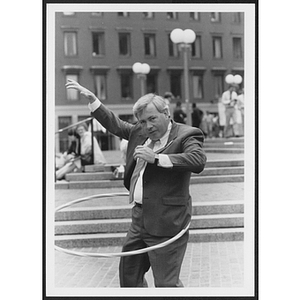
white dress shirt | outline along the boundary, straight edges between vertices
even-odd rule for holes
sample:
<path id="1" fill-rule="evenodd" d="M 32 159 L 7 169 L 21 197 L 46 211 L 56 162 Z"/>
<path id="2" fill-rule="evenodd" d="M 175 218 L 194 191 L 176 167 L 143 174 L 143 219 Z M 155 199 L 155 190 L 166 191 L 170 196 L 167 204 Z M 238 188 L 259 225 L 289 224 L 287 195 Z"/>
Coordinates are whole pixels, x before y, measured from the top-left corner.
<path id="1" fill-rule="evenodd" d="M 143 187 L 142 180 L 143 176 L 146 166 L 141 170 L 141 171 L 135 187 L 134 194 L 134 202 L 142 204 L 143 192 Z M 154 145 L 153 151 L 156 152 L 166 146 L 170 132 L 172 127 L 172 123 L 170 122 L 167 130 L 163 137 L 157 141 Z M 170 168 L 174 166 L 173 165 L 168 156 L 169 155 L 163 154 L 159 154 L 158 157 L 159 157 L 158 166 L 166 168 Z M 147 145 L 151 142 L 150 138 L 148 138 L 145 143 L 145 147 Z"/>
<path id="2" fill-rule="evenodd" d="M 230 106 L 234 106 L 233 105 L 232 101 L 237 99 L 237 93 L 234 91 L 233 90 L 230 94 L 230 91 L 229 90 L 225 91 L 222 95 L 222 102 L 226 107 Z"/>

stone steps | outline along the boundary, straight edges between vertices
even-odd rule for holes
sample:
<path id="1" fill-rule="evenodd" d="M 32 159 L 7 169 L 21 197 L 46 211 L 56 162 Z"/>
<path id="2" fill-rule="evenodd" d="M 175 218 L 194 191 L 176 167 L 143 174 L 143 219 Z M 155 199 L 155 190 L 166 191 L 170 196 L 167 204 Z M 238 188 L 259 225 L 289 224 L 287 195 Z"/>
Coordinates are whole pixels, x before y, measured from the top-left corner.
<path id="1" fill-rule="evenodd" d="M 221 160 L 208 160 L 206 164 L 205 168 L 222 167 L 229 167 L 244 166 L 244 160 L 240 159 L 234 159 L 226 160 L 228 159 L 225 159 Z M 85 166 L 85 171 L 86 173 L 99 172 L 110 172 L 120 165 L 119 163 L 109 163 L 111 164 L 101 165 L 91 165 Z"/>
<path id="2" fill-rule="evenodd" d="M 55 244 L 63 248 L 76 247 L 85 247 L 121 245 L 131 222 L 131 205 L 125 205 L 123 206 L 113 206 L 100 208 L 98 207 L 78 207 L 74 208 L 70 207 L 55 213 Z M 190 242 L 197 242 L 243 240 L 244 230 L 243 232 L 244 222 L 244 205 L 242 201 L 211 201 L 209 202 L 196 202 L 193 206 L 193 215 L 190 230 Z"/>
<path id="3" fill-rule="evenodd" d="M 65 181 L 60 181 L 56 182 L 55 187 L 57 189 L 83 189 L 104 188 L 118 188 L 123 187 L 123 180 L 100 180 L 102 181 L 94 180 L 90 181 L 73 181 L 69 182 Z M 241 175 L 233 175 L 211 176 L 192 176 L 190 182 L 191 184 L 206 183 L 213 183 L 236 182 L 244 182 L 244 175 L 240 174 Z"/>
<path id="4" fill-rule="evenodd" d="M 226 139 L 222 138 L 224 139 L 206 139 L 203 147 L 206 153 L 222 153 L 226 154 L 235 153 L 237 154 L 244 153 L 244 138 L 236 138 Z"/>
<path id="5" fill-rule="evenodd" d="M 209 138 L 205 139 L 204 144 L 204 146 L 208 144 L 222 144 L 226 143 L 243 144 L 244 142 L 244 138 L 242 137 L 238 138 Z"/>
<path id="6" fill-rule="evenodd" d="M 225 141 L 226 142 L 218 143 L 212 143 L 214 142 L 205 143 L 204 148 L 206 152 L 206 148 L 216 148 L 218 147 L 223 149 L 226 148 L 236 148 L 243 149 L 244 147 L 244 143 L 227 142 Z"/>
<path id="7" fill-rule="evenodd" d="M 66 179 L 68 182 L 89 181 L 115 180 L 119 180 L 114 177 L 114 176 L 112 172 L 92 172 L 88 173 L 71 173 L 66 175 Z M 244 172 L 244 168 L 242 167 L 216 167 L 214 168 L 205 168 L 203 172 L 200 174 L 192 174 L 192 176 L 206 176 L 227 175 L 232 175 L 243 174 Z"/>
<path id="8" fill-rule="evenodd" d="M 123 241 L 127 233 L 99 233 L 97 234 L 89 234 L 61 236 L 56 236 L 55 241 L 55 245 L 64 248 L 96 247 L 113 246 L 119 246 L 123 244 Z M 244 240 L 244 228 L 211 228 L 209 229 L 191 229 L 190 231 L 189 242 L 209 242 L 232 241 L 240 241 Z"/>
<path id="9" fill-rule="evenodd" d="M 65 235 L 88 234 L 108 233 L 115 232 L 113 233 L 127 232 L 130 226 L 131 222 L 130 217 L 125 219 L 101 220 L 96 220 L 66 221 L 56 222 L 55 227 L 55 235 Z M 225 215 L 219 215 L 193 216 L 190 227 L 192 229 L 222 228 L 244 227 L 244 221 L 243 214 L 230 214 L 230 217 Z"/>
<path id="10" fill-rule="evenodd" d="M 71 173 L 66 175 L 66 180 L 58 181 L 54 184 L 56 189 L 71 189 L 94 188 L 118 188 L 123 186 L 123 181 L 114 177 L 112 172 L 119 164 L 108 164 L 106 165 L 96 165 L 86 166 L 86 169 L 84 173 Z M 234 159 L 230 160 L 216 160 L 208 161 L 204 170 L 201 174 L 192 174 L 191 184 L 202 183 L 210 183 L 233 182 L 242 182 L 244 179 L 244 160 L 238 159 Z"/>
<path id="11" fill-rule="evenodd" d="M 55 221 L 64 221 L 83 220 L 106 219 L 110 219 L 131 218 L 131 205 L 127 205 L 117 206 L 93 207 L 68 207 L 55 213 Z M 239 214 L 244 213 L 244 205 L 243 201 L 230 200 L 228 201 L 217 201 L 197 202 L 193 202 L 192 215 L 205 215 L 228 214 Z M 112 203 L 114 198 L 111 198 Z"/>
<path id="12" fill-rule="evenodd" d="M 233 153 L 239 154 L 244 153 L 244 149 L 242 148 L 228 148 L 212 147 L 208 148 L 204 147 L 205 152 L 208 153 L 222 153 L 226 154 Z"/>

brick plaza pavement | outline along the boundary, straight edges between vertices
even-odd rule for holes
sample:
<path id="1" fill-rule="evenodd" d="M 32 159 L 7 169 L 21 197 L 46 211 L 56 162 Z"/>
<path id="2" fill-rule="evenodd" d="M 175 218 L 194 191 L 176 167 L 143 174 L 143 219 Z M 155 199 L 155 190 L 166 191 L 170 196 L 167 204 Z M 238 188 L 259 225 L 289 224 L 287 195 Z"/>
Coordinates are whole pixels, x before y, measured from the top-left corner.
<path id="1" fill-rule="evenodd" d="M 222 242 L 200 243 L 188 243 L 188 245 L 181 271 L 181 279 L 185 287 L 229 287 L 234 288 L 239 287 L 243 287 L 244 281 L 244 242 L 239 241 L 237 242 Z M 56 251 L 55 254 L 55 288 L 73 288 L 77 287 L 84 288 L 101 288 L 105 287 L 114 288 L 119 287 L 118 268 L 119 258 L 105 258 L 83 257 L 75 256 Z M 121 252 L 121 247 L 102 247 L 100 248 L 91 248 L 71 249 L 77 251 L 102 253 Z M 146 276 L 149 287 L 154 287 L 153 279 L 151 269 Z"/>

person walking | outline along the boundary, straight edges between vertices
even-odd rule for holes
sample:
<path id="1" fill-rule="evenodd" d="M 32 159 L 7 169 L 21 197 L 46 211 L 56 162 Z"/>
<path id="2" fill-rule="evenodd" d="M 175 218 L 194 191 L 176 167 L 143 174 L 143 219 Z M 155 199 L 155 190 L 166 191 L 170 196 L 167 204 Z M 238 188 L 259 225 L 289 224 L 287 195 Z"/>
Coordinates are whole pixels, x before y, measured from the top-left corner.
<path id="1" fill-rule="evenodd" d="M 72 80 L 67 80 L 66 89 L 76 89 L 89 100 L 89 107 L 94 117 L 109 131 L 117 136 L 128 140 L 124 184 L 129 191 L 129 202 L 133 204 L 132 213 L 132 221 L 123 245 L 122 251 L 126 252 L 148 247 L 162 243 L 181 232 L 190 223 L 192 211 L 192 201 L 189 190 L 191 173 L 199 173 L 203 171 L 206 161 L 206 156 L 203 149 L 204 136 L 200 129 L 177 123 L 170 119 L 168 108 L 163 98 L 154 94 L 147 94 L 138 99 L 133 108 L 133 113 L 139 122 L 131 124 L 120 119 L 110 110 L 91 92 Z M 147 283 L 144 276 L 147 271 L 152 267 L 155 287 L 183 287 L 179 275 L 187 245 L 189 234 L 188 229 L 182 236 L 168 246 L 138 255 L 126 256 L 121 256 L 119 268 L 120 287 L 146 287 Z"/>

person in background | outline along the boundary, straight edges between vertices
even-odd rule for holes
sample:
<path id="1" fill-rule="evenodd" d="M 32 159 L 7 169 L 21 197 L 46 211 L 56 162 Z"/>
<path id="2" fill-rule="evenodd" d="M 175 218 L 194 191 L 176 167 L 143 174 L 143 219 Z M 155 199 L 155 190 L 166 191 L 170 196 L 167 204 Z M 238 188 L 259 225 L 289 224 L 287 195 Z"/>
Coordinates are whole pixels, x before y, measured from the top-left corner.
<path id="1" fill-rule="evenodd" d="M 242 116 L 240 108 L 238 104 L 238 99 L 234 107 L 235 111 L 234 116 L 234 120 L 233 129 L 234 135 L 235 137 L 239 137 L 243 135 L 242 124 Z"/>
<path id="2" fill-rule="evenodd" d="M 77 126 L 77 132 L 80 137 L 80 142 L 81 146 L 80 148 L 81 162 L 82 166 L 93 164 L 105 164 L 106 162 L 105 158 L 103 154 L 95 137 L 93 137 L 93 148 L 94 161 L 92 161 L 92 135 L 87 126 L 86 123 L 83 123 Z"/>
<path id="3" fill-rule="evenodd" d="M 242 89 L 244 88 L 240 89 L 237 97 L 237 106 L 240 111 L 241 115 L 241 135 L 244 135 L 244 89 Z"/>
<path id="4" fill-rule="evenodd" d="M 117 178 L 124 178 L 124 175 L 125 169 L 124 165 L 126 165 L 126 158 L 128 142 L 127 140 L 120 138 L 120 145 L 121 157 L 122 161 L 121 165 L 114 170 L 113 173 L 116 179 Z"/>
<path id="5" fill-rule="evenodd" d="M 187 117 L 186 113 L 182 110 L 181 103 L 179 100 L 176 104 L 176 107 L 173 114 L 173 118 L 175 122 L 185 124 L 185 118 Z"/>
<path id="6" fill-rule="evenodd" d="M 189 232 L 186 228 L 191 219 L 192 209 L 192 204 L 189 190 L 191 173 L 199 173 L 203 171 L 206 161 L 206 156 L 203 149 L 204 138 L 201 129 L 174 122 L 170 118 L 168 108 L 164 99 L 156 94 L 148 94 L 141 97 L 133 106 L 133 113 L 139 122 L 131 124 L 120 119 L 110 110 L 90 91 L 72 80 L 67 80 L 66 89 L 75 89 L 89 100 L 89 107 L 94 117 L 105 126 L 109 132 L 123 139 L 128 140 L 124 184 L 129 191 L 129 203 L 132 203 L 132 221 L 123 245 L 122 251 L 127 252 L 149 247 L 159 244 L 175 236 L 184 229 L 186 230 L 182 236 L 167 246 L 162 248 L 138 255 L 121 256 L 119 267 L 120 287 L 146 287 L 147 283 L 144 276 L 147 271 L 152 267 L 155 287 L 183 287 L 179 275 L 187 245 Z"/>
<path id="7" fill-rule="evenodd" d="M 222 97 L 217 97 L 218 101 L 218 107 L 219 125 L 219 136 L 220 138 L 224 137 L 224 130 L 226 123 L 226 108 L 222 101 Z"/>
<path id="8" fill-rule="evenodd" d="M 212 120 L 213 124 L 212 129 L 212 137 L 215 138 L 219 137 L 220 135 L 220 131 L 219 118 L 218 114 L 214 115 L 213 114 L 213 118 Z"/>
<path id="9" fill-rule="evenodd" d="M 173 114 L 173 109 L 171 103 L 174 99 L 174 95 L 170 92 L 166 92 L 164 95 L 164 99 L 165 99 L 167 106 L 168 104 L 169 110 L 169 115 L 172 116 Z"/>
<path id="10" fill-rule="evenodd" d="M 80 145 L 78 152 L 78 156 L 75 156 L 66 163 L 63 167 L 56 171 L 56 179 L 59 180 L 64 179 L 66 174 L 76 171 L 81 171 L 85 165 L 96 164 L 105 164 L 106 162 L 105 158 L 101 150 L 95 137 L 93 137 L 94 160 L 92 160 L 92 134 L 88 131 L 88 127 L 85 123 L 81 123 L 83 124 L 78 125 L 76 131 L 79 137 Z"/>
<path id="11" fill-rule="evenodd" d="M 235 85 L 231 85 L 228 90 L 223 93 L 222 96 L 222 103 L 224 104 L 225 108 L 226 121 L 224 131 L 224 136 L 225 138 L 229 138 L 230 136 L 234 135 L 232 123 L 233 125 L 235 122 L 235 106 L 237 99 L 236 87 Z"/>
<path id="12" fill-rule="evenodd" d="M 76 131 L 77 130 L 72 128 L 68 130 L 68 132 L 69 146 L 67 151 L 62 154 L 62 153 L 56 155 L 56 170 L 60 169 L 61 168 L 73 159 L 78 156 L 79 150 L 80 145 L 79 136 Z"/>
<path id="13" fill-rule="evenodd" d="M 202 120 L 201 127 L 201 128 L 204 133 L 205 137 L 207 137 L 211 138 L 213 133 L 213 116 L 209 111 L 205 111 L 205 113 Z"/>
<path id="14" fill-rule="evenodd" d="M 198 108 L 195 102 L 194 104 L 193 102 L 192 107 L 192 126 L 195 127 L 200 128 L 201 123 L 202 121 L 203 115 L 203 111 Z"/>

